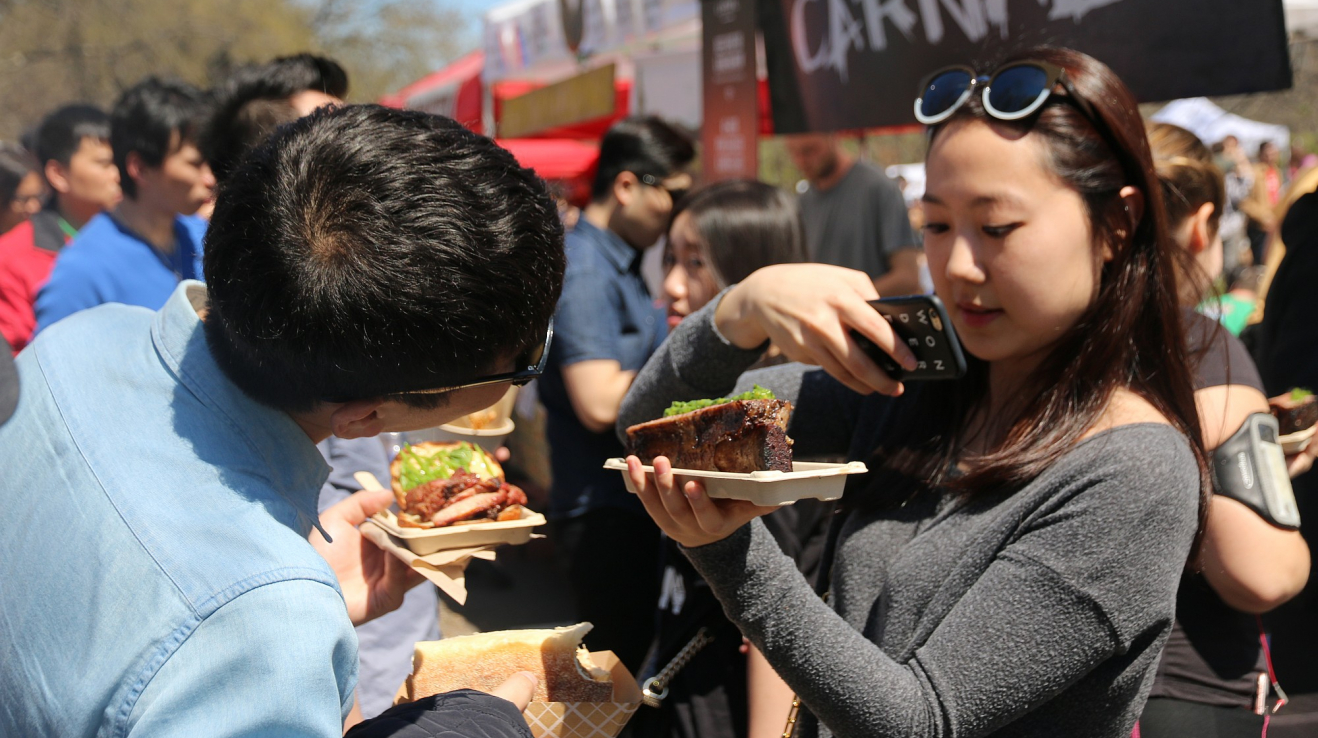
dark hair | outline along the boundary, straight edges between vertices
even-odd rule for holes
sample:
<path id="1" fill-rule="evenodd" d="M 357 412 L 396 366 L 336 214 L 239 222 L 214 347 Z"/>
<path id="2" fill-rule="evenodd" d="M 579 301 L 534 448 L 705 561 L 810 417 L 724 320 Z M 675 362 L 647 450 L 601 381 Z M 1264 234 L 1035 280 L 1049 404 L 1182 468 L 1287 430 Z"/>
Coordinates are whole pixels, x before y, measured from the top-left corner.
<path id="1" fill-rule="evenodd" d="M 27 151 L 21 147 L 7 142 L 0 142 L 0 207 L 7 208 L 11 203 L 23 179 L 33 172 L 38 170 L 38 164 L 34 157 Z"/>
<path id="2" fill-rule="evenodd" d="M 246 66 L 237 70 L 217 89 L 214 109 L 199 137 L 199 145 L 218 181 L 226 178 L 243 156 L 278 127 L 300 117 L 290 102 L 290 97 L 311 89 L 342 99 L 347 95 L 348 78 L 344 69 L 336 62 L 326 57 L 304 53 L 297 55 L 277 58 L 264 64 Z"/>
<path id="3" fill-rule="evenodd" d="M 1180 127 L 1165 123 L 1150 123 L 1147 130 L 1156 170 L 1161 186 L 1169 229 L 1174 229 L 1208 202 L 1214 205 L 1214 210 L 1208 221 L 1210 235 L 1216 236 L 1225 204 L 1225 186 L 1223 173 L 1216 165 L 1211 151 L 1192 133 Z"/>
<path id="4" fill-rule="evenodd" d="M 67 167 L 85 138 L 108 142 L 110 138 L 110 116 L 97 107 L 85 104 L 70 104 L 57 109 L 44 118 L 35 133 L 33 150 L 43 171 L 46 163 L 53 160 Z"/>
<path id="5" fill-rule="evenodd" d="M 689 164 L 695 158 L 695 151 L 691 138 L 673 126 L 654 116 L 626 118 L 615 123 L 605 134 L 600 144 L 598 164 L 592 190 L 592 198 L 597 201 L 607 198 L 618 175 L 624 172 L 666 178 Z"/>
<path id="6" fill-rule="evenodd" d="M 120 171 L 121 185 L 125 196 L 136 198 L 136 183 L 126 170 L 129 153 L 137 153 L 146 165 L 158 168 L 170 153 L 176 134 L 179 144 L 195 140 L 195 131 L 208 111 L 208 98 L 200 89 L 181 81 L 165 80 L 153 76 L 147 78 L 125 91 L 116 102 L 111 112 L 110 140 L 115 163 Z"/>
<path id="7" fill-rule="evenodd" d="M 698 236 L 696 245 L 701 251 L 707 266 L 720 288 L 739 282 L 755 270 L 773 264 L 807 262 L 804 231 L 795 199 L 772 185 L 752 180 L 729 180 L 704 187 L 682 200 L 673 212 L 673 223 L 681 213 L 687 213 Z"/>
<path id="8" fill-rule="evenodd" d="M 1200 531 L 1207 509 L 1208 477 L 1178 299 L 1176 260 L 1186 253 L 1170 239 L 1159 185 L 1136 99 L 1107 66 L 1082 53 L 1063 49 L 1040 48 L 1011 56 L 1008 60 L 1034 59 L 1062 67 L 1075 91 L 1089 103 L 1100 120 L 1096 125 L 1066 93 L 1055 93 L 1036 115 L 1012 123 L 990 118 L 975 95 L 951 118 L 931 130 L 931 143 L 949 127 L 974 119 L 1036 135 L 1045 153 L 1045 166 L 1083 198 L 1096 242 L 1110 246 L 1114 257 L 1103 266 L 1096 296 L 1077 322 L 1058 341 L 1024 384 L 1038 390 L 1015 415 L 1002 419 L 1002 441 L 983 454 L 957 459 L 966 436 L 966 421 L 987 396 L 987 363 L 969 355 L 970 373 L 966 379 L 935 391 L 923 391 L 907 410 L 909 422 L 880 440 L 875 462 L 879 469 L 871 489 L 944 486 L 970 494 L 1017 488 L 1037 477 L 1071 449 L 1094 426 L 1118 389 L 1126 386 L 1152 404 L 1188 439 L 1201 473 Z M 1119 193 L 1128 184 L 1144 193 L 1145 209 L 1134 230 Z M 954 473 L 958 460 L 967 466 L 964 475 Z"/>
<path id="9" fill-rule="evenodd" d="M 324 399 L 385 397 L 406 391 L 459 384 L 541 341 L 561 290 L 564 267 L 563 233 L 555 205 L 543 182 L 492 141 L 440 116 L 370 105 L 323 109 L 282 128 L 251 152 L 222 185 L 205 243 L 204 271 L 210 294 L 205 336 L 220 367 L 244 392 L 262 403 L 288 411 L 305 411 Z M 398 399 L 420 407 L 435 406 L 442 395 L 405 395 Z"/>

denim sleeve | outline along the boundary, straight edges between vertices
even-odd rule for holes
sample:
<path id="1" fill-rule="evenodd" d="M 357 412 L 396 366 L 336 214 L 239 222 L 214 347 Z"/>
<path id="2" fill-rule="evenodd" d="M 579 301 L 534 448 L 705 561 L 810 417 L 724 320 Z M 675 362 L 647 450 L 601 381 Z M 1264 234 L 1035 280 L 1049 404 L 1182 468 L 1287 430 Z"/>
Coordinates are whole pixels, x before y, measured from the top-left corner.
<path id="1" fill-rule="evenodd" d="M 56 322 L 77 312 L 97 306 L 103 302 L 93 275 L 77 262 L 58 258 L 47 283 L 40 289 L 35 305 L 37 325 L 34 336 Z"/>
<path id="2" fill-rule="evenodd" d="M 342 733 L 342 722 L 350 708 L 357 679 L 357 641 L 340 595 L 326 584 L 307 580 L 287 580 L 254 588 L 222 606 L 195 628 L 157 670 L 132 708 L 125 730 L 114 735 L 169 736 L 280 736 L 338 738 Z"/>
<path id="3" fill-rule="evenodd" d="M 623 360 L 619 345 L 622 328 L 620 317 L 623 308 L 610 296 L 607 277 L 603 272 L 589 266 L 574 269 L 570 266 L 565 275 L 563 289 L 555 317 L 553 347 L 561 365 L 565 366 L 589 360 Z"/>

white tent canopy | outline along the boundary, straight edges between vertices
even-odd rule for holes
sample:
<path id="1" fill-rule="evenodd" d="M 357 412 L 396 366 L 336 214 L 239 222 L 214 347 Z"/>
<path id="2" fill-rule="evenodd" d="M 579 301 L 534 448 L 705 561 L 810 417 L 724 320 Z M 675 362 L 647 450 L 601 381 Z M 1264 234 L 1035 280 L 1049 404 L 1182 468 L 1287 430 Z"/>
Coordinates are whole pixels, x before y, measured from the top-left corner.
<path id="1" fill-rule="evenodd" d="M 1246 152 L 1252 156 L 1264 141 L 1271 141 L 1284 151 L 1290 147 L 1290 132 L 1286 126 L 1258 122 L 1227 112 L 1204 97 L 1174 100 L 1151 117 L 1155 121 L 1173 124 L 1189 130 L 1210 146 L 1229 136 L 1235 136 Z"/>
<path id="2" fill-rule="evenodd" d="M 1293 34 L 1299 33 L 1311 37 L 1318 37 L 1318 0 L 1284 0 L 1284 9 L 1286 20 L 1287 30 Z"/>

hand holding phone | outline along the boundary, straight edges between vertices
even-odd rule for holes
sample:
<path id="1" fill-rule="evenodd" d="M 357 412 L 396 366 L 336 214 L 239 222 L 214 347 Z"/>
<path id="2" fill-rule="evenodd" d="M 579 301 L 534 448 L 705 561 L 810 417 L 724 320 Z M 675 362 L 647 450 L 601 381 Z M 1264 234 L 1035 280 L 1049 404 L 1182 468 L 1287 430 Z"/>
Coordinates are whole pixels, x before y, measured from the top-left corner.
<path id="1" fill-rule="evenodd" d="M 967 366 L 960 344 L 941 300 L 932 294 L 883 298 L 868 303 L 889 322 L 899 339 L 907 345 L 917 358 L 917 368 L 910 371 L 905 370 L 885 352 L 860 333 L 852 330 L 851 335 L 862 349 L 888 376 L 899 381 L 919 381 L 957 379 L 966 374 Z"/>

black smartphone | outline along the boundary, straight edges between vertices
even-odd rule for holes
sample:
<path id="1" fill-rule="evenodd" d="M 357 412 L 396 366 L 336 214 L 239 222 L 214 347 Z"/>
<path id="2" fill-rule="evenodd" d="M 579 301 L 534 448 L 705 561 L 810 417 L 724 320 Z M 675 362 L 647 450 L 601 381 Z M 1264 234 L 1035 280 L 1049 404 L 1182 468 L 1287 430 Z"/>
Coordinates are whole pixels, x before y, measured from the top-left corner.
<path id="1" fill-rule="evenodd" d="M 898 337 L 906 343 L 917 359 L 917 369 L 908 372 L 886 353 L 867 338 L 853 330 L 851 334 L 865 353 L 891 378 L 901 381 L 955 380 L 966 374 L 967 366 L 960 344 L 941 300 L 933 295 L 914 295 L 885 298 L 869 302 L 890 324 Z"/>

